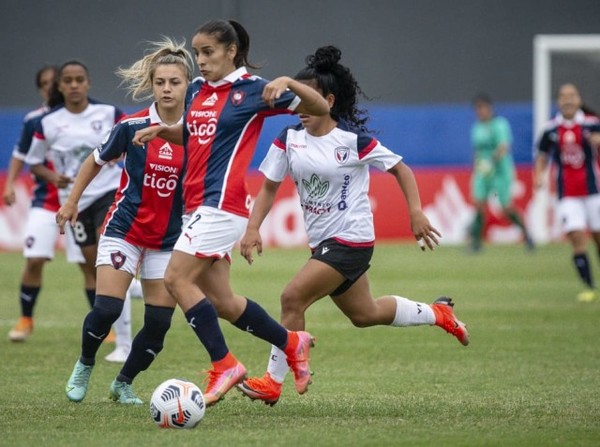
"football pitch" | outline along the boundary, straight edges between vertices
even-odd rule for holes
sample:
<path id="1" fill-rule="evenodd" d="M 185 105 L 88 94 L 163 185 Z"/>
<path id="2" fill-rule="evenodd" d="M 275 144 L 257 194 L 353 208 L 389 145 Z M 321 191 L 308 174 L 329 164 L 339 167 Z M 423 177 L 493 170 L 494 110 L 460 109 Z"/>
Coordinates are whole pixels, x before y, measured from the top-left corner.
<path id="1" fill-rule="evenodd" d="M 421 253 L 415 243 L 377 246 L 369 274 L 373 295 L 396 294 L 427 303 L 444 294 L 454 298 L 456 316 L 466 322 L 471 334 L 471 345 L 464 347 L 438 327 L 391 328 L 356 329 L 327 298 L 320 301 L 307 311 L 307 328 L 318 340 L 310 355 L 314 382 L 305 396 L 296 395 L 291 375 L 287 378 L 282 397 L 274 408 L 249 400 L 233 389 L 220 404 L 208 409 L 202 423 L 193 430 L 161 430 L 150 420 L 148 401 L 155 386 L 172 377 L 195 381 L 202 389 L 203 371 L 209 367 L 208 356 L 177 310 L 163 350 L 149 370 L 138 375 L 133 387 L 145 404 L 139 407 L 123 406 L 108 400 L 109 385 L 121 367 L 102 360 L 113 346 L 102 345 L 86 399 L 78 404 L 68 402 L 63 389 L 79 352 L 81 323 L 88 310 L 78 269 L 66 263 L 62 255 L 46 267 L 44 288 L 37 303 L 35 333 L 25 344 L 10 343 L 6 335 L 18 316 L 17 292 L 23 261 L 19 253 L 0 253 L 0 358 L 0 445 L 5 446 L 372 446 L 402 445 L 419 446 L 541 446 L 600 445 L 600 301 L 586 304 L 576 302 L 575 295 L 580 289 L 567 244 L 550 244 L 528 254 L 521 246 L 487 246 L 482 254 L 468 256 L 462 247 L 440 247 L 434 252 Z M 306 249 L 269 249 L 249 267 L 235 252 L 232 274 L 235 290 L 260 302 L 276 319 L 279 315 L 278 298 L 284 286 L 309 255 Z M 254 376 L 263 374 L 270 346 L 222 321 L 229 347 Z M 133 300 L 133 329 L 137 332 L 142 322 L 143 302 Z M 598 257 L 591 253 L 595 276 L 600 281 Z"/>

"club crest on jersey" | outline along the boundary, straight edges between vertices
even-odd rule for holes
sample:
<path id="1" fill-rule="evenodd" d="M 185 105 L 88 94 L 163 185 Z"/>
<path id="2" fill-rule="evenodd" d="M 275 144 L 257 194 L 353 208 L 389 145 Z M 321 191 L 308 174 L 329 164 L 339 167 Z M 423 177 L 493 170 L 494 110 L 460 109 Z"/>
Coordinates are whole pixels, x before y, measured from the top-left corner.
<path id="1" fill-rule="evenodd" d="M 95 120 L 90 123 L 92 128 L 96 133 L 100 133 L 102 131 L 103 125 L 102 121 L 100 120 Z"/>
<path id="2" fill-rule="evenodd" d="M 169 144 L 170 143 L 165 143 L 164 145 L 159 148 L 158 158 L 162 159 L 171 160 L 172 160 L 173 156 L 173 150 Z"/>
<path id="3" fill-rule="evenodd" d="M 245 94 L 242 90 L 237 90 L 232 92 L 231 97 L 231 101 L 234 106 L 238 106 L 239 105 L 243 102 L 245 98 Z"/>
<path id="4" fill-rule="evenodd" d="M 348 161 L 349 157 L 350 149 L 347 147 L 342 146 L 335 148 L 334 153 L 336 162 L 341 165 L 346 163 Z"/>
<path id="5" fill-rule="evenodd" d="M 119 251 L 118 251 L 111 253 L 110 258 L 111 256 L 111 261 L 113 266 L 116 270 L 120 269 L 124 264 L 126 260 L 126 255 Z"/>
<path id="6" fill-rule="evenodd" d="M 218 95 L 214 92 L 201 104 L 204 106 L 214 106 L 218 100 Z"/>

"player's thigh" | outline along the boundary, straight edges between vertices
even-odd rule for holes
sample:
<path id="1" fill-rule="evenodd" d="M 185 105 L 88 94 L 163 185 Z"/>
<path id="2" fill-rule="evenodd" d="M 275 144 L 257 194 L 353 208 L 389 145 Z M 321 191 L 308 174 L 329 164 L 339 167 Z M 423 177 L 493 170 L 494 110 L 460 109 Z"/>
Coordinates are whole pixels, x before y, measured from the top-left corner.
<path id="1" fill-rule="evenodd" d="M 498 175 L 494 180 L 494 189 L 497 195 L 498 200 L 500 204 L 504 209 L 510 207 L 512 200 L 512 176 L 508 174 L 504 174 L 502 175 Z"/>
<path id="2" fill-rule="evenodd" d="M 488 179 L 482 175 L 478 174 L 473 174 L 471 181 L 471 191 L 472 199 L 477 202 L 485 202 L 490 192 L 490 183 Z"/>
<path id="3" fill-rule="evenodd" d="M 141 279 L 141 284 L 142 284 L 144 303 L 154 306 L 174 308 L 176 305 L 176 301 L 166 289 L 163 279 Z"/>
<path id="4" fill-rule="evenodd" d="M 57 240 L 59 234 L 54 212 L 38 207 L 32 207 L 29 211 L 26 224 L 23 254 L 24 258 L 36 258 L 53 259 Z"/>
<path id="5" fill-rule="evenodd" d="M 585 204 L 583 198 L 567 197 L 560 200 L 557 207 L 557 212 L 559 220 L 561 223 L 561 227 L 564 233 L 569 233 L 577 231 L 584 231 L 587 227 L 587 213 Z"/>
<path id="6" fill-rule="evenodd" d="M 108 237 L 102 235 L 100 238 L 97 253 L 96 265 L 97 269 L 97 291 L 99 294 L 124 298 L 132 278 L 136 275 L 141 258 L 144 250 L 120 238 Z"/>
<path id="7" fill-rule="evenodd" d="M 282 293 L 282 304 L 286 305 L 293 305 L 294 300 L 298 304 L 305 308 L 314 302 L 331 293 L 335 290 L 345 281 L 345 277 L 337 270 L 333 267 L 319 260 L 313 259 L 309 259 L 307 263 L 298 271 L 285 287 Z"/>
<path id="8" fill-rule="evenodd" d="M 585 203 L 587 218 L 589 229 L 593 232 L 600 232 L 600 194 L 595 194 L 590 196 L 585 199 Z"/>
<path id="9" fill-rule="evenodd" d="M 371 315 L 377 313 L 377 305 L 371 294 L 367 273 L 365 273 L 345 292 L 339 295 L 332 296 L 332 300 L 341 311 L 350 319 L 354 321 L 359 315 Z"/>
<path id="10" fill-rule="evenodd" d="M 175 299 L 171 296 L 167 290 L 164 282 L 164 278 L 167 266 L 170 260 L 171 255 L 170 251 L 164 251 L 150 250 L 146 249 L 139 264 L 139 269 L 144 299 L 145 303 L 156 306 L 167 307 L 174 307 L 176 303 Z"/>

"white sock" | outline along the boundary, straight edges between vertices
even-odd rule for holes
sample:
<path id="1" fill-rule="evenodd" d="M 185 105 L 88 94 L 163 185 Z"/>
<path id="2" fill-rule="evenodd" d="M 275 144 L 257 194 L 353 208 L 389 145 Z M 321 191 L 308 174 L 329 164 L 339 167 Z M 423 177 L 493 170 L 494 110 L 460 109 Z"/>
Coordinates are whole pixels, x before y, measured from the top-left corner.
<path id="1" fill-rule="evenodd" d="M 400 296 L 393 296 L 396 300 L 396 312 L 395 317 L 391 325 L 394 326 L 402 326 L 431 325 L 435 324 L 435 316 L 431 307 L 429 304 L 416 302 Z"/>
<path id="2" fill-rule="evenodd" d="M 116 341 L 116 348 L 121 348 L 127 352 L 130 352 L 132 341 L 131 318 L 131 302 L 130 293 L 128 290 L 121 315 L 119 317 L 115 322 L 113 326 L 115 331 Z"/>
<path id="3" fill-rule="evenodd" d="M 272 347 L 267 370 L 274 381 L 278 383 L 283 383 L 289 368 L 287 362 L 286 358 L 286 354 L 280 349 L 272 344 Z"/>

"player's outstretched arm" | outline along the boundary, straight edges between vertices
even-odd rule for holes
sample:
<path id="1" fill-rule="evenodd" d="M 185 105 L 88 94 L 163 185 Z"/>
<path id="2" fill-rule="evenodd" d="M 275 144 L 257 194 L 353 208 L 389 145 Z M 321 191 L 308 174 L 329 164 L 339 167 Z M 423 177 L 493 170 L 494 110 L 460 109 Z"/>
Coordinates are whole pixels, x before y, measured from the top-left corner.
<path id="1" fill-rule="evenodd" d="M 422 251 L 424 251 L 428 248 L 432 250 L 439 245 L 439 240 L 441 233 L 435 228 L 431 224 L 425 215 L 422 210 L 418 187 L 413 172 L 407 165 L 401 161 L 388 170 L 396 179 L 402 190 L 408 206 L 411 224 L 411 229 Z"/>
<path id="2" fill-rule="evenodd" d="M 141 147 L 142 146 L 153 139 L 159 136 L 163 139 L 171 143 L 179 145 L 183 145 L 183 124 L 179 123 L 171 126 L 163 125 L 157 125 L 138 130 L 136 132 L 132 141 L 134 145 Z"/>

